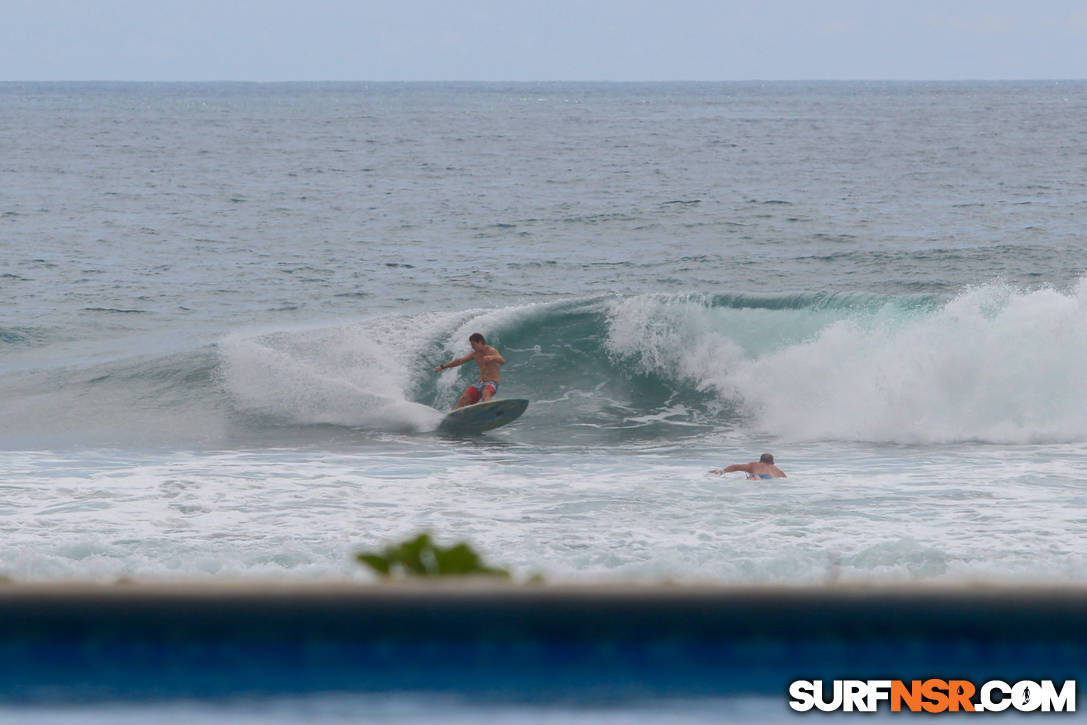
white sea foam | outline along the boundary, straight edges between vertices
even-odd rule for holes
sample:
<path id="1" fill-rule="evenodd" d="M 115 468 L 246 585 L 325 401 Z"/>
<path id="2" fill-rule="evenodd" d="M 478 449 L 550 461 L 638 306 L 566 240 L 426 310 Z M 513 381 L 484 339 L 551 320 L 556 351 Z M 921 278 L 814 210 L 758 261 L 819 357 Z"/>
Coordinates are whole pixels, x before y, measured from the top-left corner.
<path id="1" fill-rule="evenodd" d="M 981 445 L 902 450 L 892 457 L 884 448 L 834 444 L 787 446 L 776 451 L 790 478 L 770 483 L 707 475 L 708 467 L 744 459 L 746 441 L 722 439 L 717 445 L 646 452 L 641 446 L 620 452 L 547 452 L 483 442 L 443 445 L 406 437 L 354 450 L 298 449 L 137 455 L 119 451 L 3 454 L 5 504 L 0 509 L 6 545 L 0 553 L 0 572 L 17 579 L 238 576 L 252 578 L 371 578 L 351 556 L 429 529 L 442 541 L 468 540 L 493 564 L 509 567 L 520 577 L 539 572 L 552 580 L 716 581 L 738 583 L 818 583 L 826 581 L 1080 581 L 1087 578 L 1087 545 L 1079 534 L 1085 498 L 1079 480 L 1087 450 L 1064 445 L 1012 451 Z"/>

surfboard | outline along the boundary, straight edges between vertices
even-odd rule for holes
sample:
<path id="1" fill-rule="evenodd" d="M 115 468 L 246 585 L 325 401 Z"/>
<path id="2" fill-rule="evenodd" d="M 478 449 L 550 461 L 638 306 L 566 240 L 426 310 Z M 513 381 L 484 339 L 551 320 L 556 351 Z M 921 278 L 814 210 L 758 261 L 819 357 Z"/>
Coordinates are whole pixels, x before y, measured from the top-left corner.
<path id="1" fill-rule="evenodd" d="M 525 399 L 498 399 L 467 406 L 455 410 L 447 415 L 438 426 L 440 431 L 459 434 L 484 432 L 510 423 L 520 417 L 527 408 L 529 401 Z"/>

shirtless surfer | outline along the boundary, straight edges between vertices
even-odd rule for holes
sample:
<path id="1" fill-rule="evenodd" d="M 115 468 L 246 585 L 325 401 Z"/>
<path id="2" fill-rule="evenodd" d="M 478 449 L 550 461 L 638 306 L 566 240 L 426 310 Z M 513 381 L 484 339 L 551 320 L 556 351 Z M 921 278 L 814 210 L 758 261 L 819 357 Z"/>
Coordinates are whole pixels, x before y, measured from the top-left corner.
<path id="1" fill-rule="evenodd" d="M 785 478 L 786 474 L 774 464 L 774 458 L 772 454 L 768 453 L 763 453 L 758 462 L 753 462 L 741 464 L 734 464 L 722 469 L 711 470 L 710 473 L 723 474 L 738 471 L 744 471 L 747 475 L 747 479 L 762 479 Z"/>
<path id="2" fill-rule="evenodd" d="M 464 356 L 434 368 L 434 372 L 439 372 L 451 367 L 456 367 L 473 360 L 478 364 L 480 375 L 480 380 L 467 388 L 457 403 L 456 408 L 460 408 L 480 402 L 489 402 L 497 392 L 499 381 L 499 367 L 507 362 L 494 347 L 487 345 L 482 334 L 475 333 L 470 336 L 469 341 L 472 348 L 472 352 Z"/>

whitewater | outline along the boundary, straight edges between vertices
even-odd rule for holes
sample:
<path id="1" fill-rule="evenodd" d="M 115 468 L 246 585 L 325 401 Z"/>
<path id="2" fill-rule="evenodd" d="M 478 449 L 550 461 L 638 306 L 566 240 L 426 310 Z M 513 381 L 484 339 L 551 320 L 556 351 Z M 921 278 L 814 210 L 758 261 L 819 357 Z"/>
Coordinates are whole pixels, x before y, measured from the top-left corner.
<path id="1" fill-rule="evenodd" d="M 551 581 L 698 582 L 749 584 L 1087 582 L 1087 415 L 1087 273 L 1083 250 L 1086 85 L 1039 83 L 977 84 L 0 84 L 5 154 L 0 169 L 0 483 L 0 574 L 21 581 L 203 578 L 371 581 L 352 555 L 428 530 L 444 542 L 468 540 L 494 565 Z M 435 430 L 475 372 L 467 366 L 435 374 L 434 365 L 465 353 L 475 331 L 503 352 L 502 395 L 532 401 L 521 421 L 479 438 L 449 438 Z M 788 479 L 756 483 L 707 471 L 773 451 Z"/>

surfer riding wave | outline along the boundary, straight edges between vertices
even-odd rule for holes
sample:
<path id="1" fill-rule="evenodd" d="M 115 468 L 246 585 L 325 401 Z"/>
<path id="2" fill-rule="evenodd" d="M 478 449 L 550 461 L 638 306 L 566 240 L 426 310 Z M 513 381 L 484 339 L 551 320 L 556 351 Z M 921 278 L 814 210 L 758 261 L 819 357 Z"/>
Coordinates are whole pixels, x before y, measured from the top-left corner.
<path id="1" fill-rule="evenodd" d="M 487 345 L 484 336 L 479 333 L 474 333 L 468 338 L 472 349 L 471 353 L 435 367 L 433 372 L 439 372 L 451 367 L 456 367 L 473 360 L 478 364 L 480 376 L 480 380 L 467 388 L 458 401 L 456 408 L 460 408 L 480 402 L 490 401 L 497 392 L 499 381 L 499 367 L 507 362 L 494 347 Z"/>

